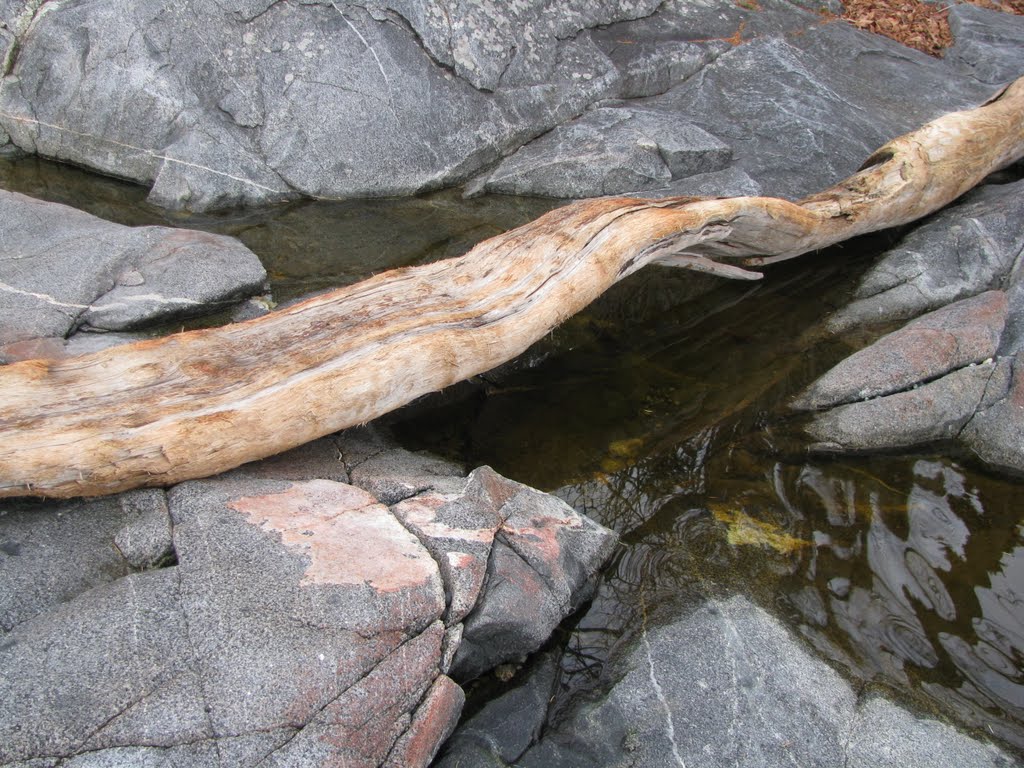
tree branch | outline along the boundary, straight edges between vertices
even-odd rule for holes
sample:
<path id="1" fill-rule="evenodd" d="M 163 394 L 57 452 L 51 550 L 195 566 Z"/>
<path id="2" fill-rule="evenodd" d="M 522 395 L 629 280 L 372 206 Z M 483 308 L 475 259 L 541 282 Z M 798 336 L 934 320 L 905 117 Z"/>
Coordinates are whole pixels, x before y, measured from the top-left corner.
<path id="1" fill-rule="evenodd" d="M 787 259 L 858 235 L 910 222 L 945 206 L 990 174 L 1024 156 L 1024 77 L 981 107 L 945 116 L 885 145 L 870 157 L 861 171 L 827 190 L 795 203 L 763 196 L 720 199 L 678 198 L 652 201 L 605 197 L 572 204 L 476 246 L 462 258 L 389 272 L 255 320 L 123 346 L 63 361 L 31 360 L 0 368 L 0 496 L 33 495 L 60 497 L 105 494 L 140 486 L 165 485 L 218 473 L 385 414 L 418 397 L 494 367 L 515 356 L 630 273 L 652 263 L 707 271 L 727 277 L 753 279 L 761 276 L 744 268 Z"/>

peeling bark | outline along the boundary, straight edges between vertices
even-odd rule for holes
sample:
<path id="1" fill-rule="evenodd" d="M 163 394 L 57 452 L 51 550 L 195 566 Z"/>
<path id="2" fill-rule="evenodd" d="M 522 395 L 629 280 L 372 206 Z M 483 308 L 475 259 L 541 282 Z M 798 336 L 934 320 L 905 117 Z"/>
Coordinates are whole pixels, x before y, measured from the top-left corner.
<path id="1" fill-rule="evenodd" d="M 123 346 L 64 361 L 32 360 L 0 368 L 0 496 L 35 495 L 57 497 L 106 494 L 140 486 L 159 486 L 214 474 L 378 417 L 418 397 L 494 367 L 515 356 L 627 275 L 651 263 L 688 268 L 734 278 L 757 279 L 760 275 L 747 269 L 800 255 L 858 235 L 910 222 L 945 206 L 993 172 L 1024 156 L 1024 77 L 978 109 L 949 114 L 883 146 L 868 159 L 861 171 L 831 188 L 797 202 L 761 197 L 718 199 L 680 198 L 652 201 L 618 198 L 588 200 L 556 210 L 529 224 L 481 243 L 462 258 L 395 270 L 252 321 Z"/>

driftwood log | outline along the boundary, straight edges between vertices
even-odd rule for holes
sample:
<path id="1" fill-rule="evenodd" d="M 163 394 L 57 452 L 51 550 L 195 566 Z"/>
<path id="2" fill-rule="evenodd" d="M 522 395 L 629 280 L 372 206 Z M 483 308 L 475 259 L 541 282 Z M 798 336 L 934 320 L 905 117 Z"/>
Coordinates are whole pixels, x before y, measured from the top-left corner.
<path id="1" fill-rule="evenodd" d="M 418 397 L 487 370 L 515 356 L 630 273 L 652 263 L 689 268 L 734 278 L 755 279 L 760 275 L 746 269 L 806 253 L 861 234 L 906 223 L 943 207 L 992 173 L 1024 156 L 1024 77 L 977 109 L 949 114 L 881 147 L 853 177 L 796 203 L 767 197 L 643 200 L 607 197 L 572 204 L 480 244 L 462 258 L 392 271 L 252 321 L 137 343 L 62 361 L 30 360 L 0 368 L 0 496 L 32 495 L 58 497 L 105 494 L 141 486 L 158 486 L 215 474 L 380 416 Z"/>

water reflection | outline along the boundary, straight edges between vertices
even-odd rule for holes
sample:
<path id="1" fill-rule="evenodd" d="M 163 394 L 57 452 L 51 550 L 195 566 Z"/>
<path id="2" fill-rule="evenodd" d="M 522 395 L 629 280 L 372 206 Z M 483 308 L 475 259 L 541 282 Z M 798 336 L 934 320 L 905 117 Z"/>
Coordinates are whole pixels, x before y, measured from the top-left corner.
<path id="1" fill-rule="evenodd" d="M 799 497 L 817 545 L 815 555 L 801 569 L 798 582 L 783 584 L 800 618 L 802 631 L 824 651 L 867 680 L 879 679 L 927 694 L 934 706 L 954 709 L 965 722 L 985 726 L 1018 745 L 1024 745 L 1024 687 L 1020 667 L 1024 654 L 1021 602 L 1024 593 L 1022 532 L 1013 509 L 1014 483 L 978 475 L 968 476 L 960 466 L 943 459 L 889 460 L 883 480 L 836 465 L 810 465 L 789 471 L 788 490 Z"/>
<path id="2" fill-rule="evenodd" d="M 645 469 L 635 465 L 610 483 L 624 491 L 611 502 L 595 500 L 594 492 L 610 482 L 575 484 L 558 492 L 565 498 L 608 511 L 617 522 L 644 520 L 625 531 L 624 546 L 604 582 L 591 612 L 572 634 L 564 668 L 562 703 L 594 684 L 605 660 L 619 644 L 631 642 L 642 602 L 672 613 L 677 602 L 743 591 L 786 618 L 823 655 L 863 682 L 881 686 L 917 708 L 934 711 L 1024 748 L 1024 533 L 1014 503 L 1020 485 L 1008 480 L 968 471 L 951 460 L 931 457 L 870 459 L 843 462 L 765 463 L 760 476 L 736 484 L 723 469 L 731 451 L 722 449 L 705 464 L 703 482 L 678 495 L 652 499 L 633 479 Z M 708 445 L 690 444 L 693 460 Z"/>

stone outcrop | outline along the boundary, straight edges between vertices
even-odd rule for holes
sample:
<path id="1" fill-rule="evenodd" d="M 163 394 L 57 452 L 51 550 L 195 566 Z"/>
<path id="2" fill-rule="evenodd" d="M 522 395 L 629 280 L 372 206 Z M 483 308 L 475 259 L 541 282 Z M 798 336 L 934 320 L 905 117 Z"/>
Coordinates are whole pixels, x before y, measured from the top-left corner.
<path id="1" fill-rule="evenodd" d="M 539 664 L 523 685 L 488 705 L 456 732 L 438 765 L 447 768 L 475 768 L 489 765 L 601 767 L 641 765 L 766 766 L 812 765 L 839 768 L 880 768 L 897 764 L 909 766 L 962 765 L 1002 767 L 1013 765 L 1013 758 L 998 748 L 974 739 L 937 720 L 918 716 L 877 695 L 860 695 L 827 664 L 810 656 L 798 640 L 771 616 L 742 597 L 710 602 L 657 628 L 640 627 L 635 641 L 604 670 L 608 693 L 580 703 L 541 733 L 539 725 L 553 686 L 550 665 Z"/>
<path id="2" fill-rule="evenodd" d="M 1024 364 L 1024 273 L 1021 266 L 1024 238 L 1019 223 L 1024 210 L 1024 182 L 1018 182 L 983 187 L 913 231 L 876 263 L 860 283 L 853 301 L 828 319 L 825 327 L 832 333 L 926 313 L 849 357 L 812 384 L 792 404 L 798 410 L 817 411 L 807 428 L 817 450 L 836 452 L 902 449 L 938 442 L 958 442 L 990 466 L 1024 472 L 1024 400 L 1021 371 Z"/>
<path id="3" fill-rule="evenodd" d="M 168 227 L 124 227 L 66 206 L 43 202 L 12 192 L 0 191 L 0 351 L 9 358 L 60 355 L 64 337 L 76 330 L 120 331 L 211 312 L 264 290 L 267 275 L 257 256 L 233 238 Z M 10 345 L 32 341 L 21 351 Z M 42 339 L 49 339 L 51 349 L 39 346 Z"/>
<path id="4" fill-rule="evenodd" d="M 546 640 L 548 632 L 586 596 L 589 582 L 616 542 L 612 533 L 577 515 L 563 503 L 482 468 L 465 477 L 451 464 L 390 447 L 370 432 L 333 437 L 218 478 L 91 501 L 59 504 L 7 503 L 0 515 L 0 668 L 0 765 L 172 763 L 179 766 L 320 765 L 426 766 L 459 717 L 464 694 L 448 673 L 465 677 L 482 670 L 481 656 L 496 663 L 519 660 Z M 536 603 L 510 605 L 504 592 L 506 580 L 536 584 L 545 610 L 535 615 Z M 495 647 L 486 627 L 497 610 L 519 634 Z M 520 553 L 509 571 L 506 550 Z M 382 489 L 373 495 L 348 481 Z"/>
<path id="5" fill-rule="evenodd" d="M 0 92 L 0 123 L 21 148 L 152 185 L 151 200 L 164 206 L 195 209 L 309 196 L 327 198 L 409 194 L 455 183 L 525 141 L 582 112 L 592 101 L 614 95 L 621 75 L 584 29 L 651 12 L 658 3 L 593 2 L 577 10 L 536 2 L 509 7 L 498 3 L 475 4 L 464 14 L 442 2 L 428 4 L 396 2 L 371 8 L 351 2 L 297 3 L 188 1 L 170 10 L 158 2 L 135 3 L 128 14 L 120 2 L 109 1 L 43 8 L 19 40 L 19 55 Z"/>
<path id="6" fill-rule="evenodd" d="M 353 2 L 187 1 L 170 10 L 152 0 L 134 4 L 129 14 L 117 0 L 85 3 L 6 3 L 1 30 L 6 65 L 0 87 L 0 136 L 21 149 L 151 185 L 150 201 L 163 206 L 196 210 L 301 197 L 338 198 L 410 194 L 476 179 L 474 188 L 573 197 L 646 188 L 721 165 L 730 150 L 733 168 L 748 174 L 769 194 L 799 196 L 847 175 L 884 139 L 989 95 L 995 81 L 1021 73 L 1013 54 L 1016 28 L 977 14 L 954 12 L 959 44 L 951 63 L 940 62 L 783 0 L 749 4 L 600 0 L 568 6 L 540 2 L 470 4 L 397 0 L 365 6 Z M 638 107 L 676 125 L 672 136 L 629 127 Z M 700 160 L 679 164 L 669 146 L 696 136 Z"/>
<path id="7" fill-rule="evenodd" d="M 1021 71 L 1020 50 L 1024 43 L 1024 24 L 1019 19 L 1000 12 L 965 3 L 950 5 L 948 18 L 954 43 L 942 58 L 959 72 L 983 82 L 998 86 L 1006 83 L 1017 77 Z"/>

